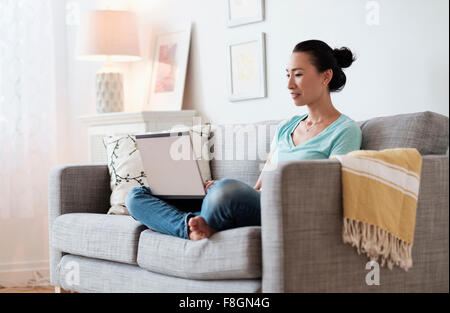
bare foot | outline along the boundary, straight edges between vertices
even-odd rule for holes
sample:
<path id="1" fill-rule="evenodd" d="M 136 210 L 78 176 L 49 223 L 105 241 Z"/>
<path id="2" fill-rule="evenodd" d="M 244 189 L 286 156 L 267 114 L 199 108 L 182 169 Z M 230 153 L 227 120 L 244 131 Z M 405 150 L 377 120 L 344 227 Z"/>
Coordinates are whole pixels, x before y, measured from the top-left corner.
<path id="1" fill-rule="evenodd" d="M 199 240 L 210 237 L 210 236 L 216 232 L 217 232 L 217 230 L 209 226 L 206 222 L 203 217 L 199 216 L 197 216 L 189 219 L 188 225 L 190 230 L 189 237 L 192 240 Z"/>

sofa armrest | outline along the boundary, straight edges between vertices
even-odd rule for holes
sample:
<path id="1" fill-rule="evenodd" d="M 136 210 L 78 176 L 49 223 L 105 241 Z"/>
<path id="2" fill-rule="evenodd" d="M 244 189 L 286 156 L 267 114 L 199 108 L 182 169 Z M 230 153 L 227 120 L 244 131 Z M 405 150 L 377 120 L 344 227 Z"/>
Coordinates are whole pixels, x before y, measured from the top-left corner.
<path id="1" fill-rule="evenodd" d="M 81 164 L 77 165 L 61 165 L 53 167 L 50 171 L 49 178 L 49 220 L 51 221 L 58 216 L 63 214 L 84 212 L 93 213 L 107 213 L 110 206 L 110 197 L 111 193 L 110 184 L 110 176 L 106 164 Z"/>
<path id="2" fill-rule="evenodd" d="M 53 222 L 58 216 L 68 213 L 102 213 L 106 214 L 110 206 L 110 197 L 111 193 L 110 184 L 110 175 L 106 164 L 75 164 L 73 165 L 59 165 L 51 168 L 49 175 L 48 196 L 48 218 L 50 249 L 50 280 L 53 285 L 59 285 L 56 272 L 58 263 L 62 256 L 62 252 L 52 247 L 52 226 Z"/>
<path id="3" fill-rule="evenodd" d="M 407 272 L 397 268 L 390 270 L 385 267 L 380 268 L 380 285 L 366 285 L 366 276 L 369 272 L 365 267 L 368 260 L 365 255 L 358 255 L 355 248 L 342 242 L 342 229 L 343 217 L 341 183 L 341 165 L 337 159 L 286 162 L 276 169 L 265 173 L 261 198 L 262 246 L 263 258 L 263 292 L 381 292 L 448 291 L 449 244 L 448 201 L 448 156 L 423 156 L 423 160 L 413 250 L 413 267 Z"/>

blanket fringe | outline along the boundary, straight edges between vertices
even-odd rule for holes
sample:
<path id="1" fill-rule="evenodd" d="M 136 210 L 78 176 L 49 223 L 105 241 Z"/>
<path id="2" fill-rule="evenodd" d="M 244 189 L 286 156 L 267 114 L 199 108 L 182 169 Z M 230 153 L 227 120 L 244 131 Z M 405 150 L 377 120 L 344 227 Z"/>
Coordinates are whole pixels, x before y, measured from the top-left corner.
<path id="1" fill-rule="evenodd" d="M 406 271 L 412 267 L 412 245 L 396 237 L 387 231 L 374 225 L 346 218 L 344 218 L 343 229 L 343 242 L 350 244 L 357 249 L 358 254 L 366 254 L 371 261 L 378 261 L 381 257 L 381 267 L 387 266 L 391 271 L 395 264 Z"/>

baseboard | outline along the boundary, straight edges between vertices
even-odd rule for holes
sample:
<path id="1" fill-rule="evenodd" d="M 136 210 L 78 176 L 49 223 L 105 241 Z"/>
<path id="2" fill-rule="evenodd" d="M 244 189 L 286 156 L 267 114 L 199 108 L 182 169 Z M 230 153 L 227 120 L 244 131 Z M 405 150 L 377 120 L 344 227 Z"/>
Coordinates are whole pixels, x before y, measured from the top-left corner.
<path id="1" fill-rule="evenodd" d="M 49 268 L 49 260 L 38 260 L 36 261 L 24 261 L 8 263 L 0 263 L 0 287 L 10 288 L 13 287 L 25 287 L 46 286 L 50 285 L 49 278 L 50 273 Z"/>

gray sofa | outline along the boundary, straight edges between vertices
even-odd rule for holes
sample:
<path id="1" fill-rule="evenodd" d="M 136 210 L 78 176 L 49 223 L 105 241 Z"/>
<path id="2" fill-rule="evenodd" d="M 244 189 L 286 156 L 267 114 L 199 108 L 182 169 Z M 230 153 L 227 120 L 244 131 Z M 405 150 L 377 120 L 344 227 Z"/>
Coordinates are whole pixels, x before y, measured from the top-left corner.
<path id="1" fill-rule="evenodd" d="M 449 292 L 449 171 L 448 146 L 449 118 L 429 111 L 370 119 L 359 123 L 363 133 L 362 150 L 377 150 L 398 147 L 418 148 L 423 157 L 423 161 L 413 249 L 413 267 L 407 272 L 397 268 L 390 270 L 384 267 L 380 271 L 380 285 L 366 285 L 367 258 L 342 241 L 341 167 L 336 159 L 288 162 L 265 175 L 261 197 L 262 213 L 262 226 L 237 228 L 219 232 L 206 240 L 192 241 L 161 234 L 148 229 L 130 216 L 108 215 L 110 190 L 107 164 L 65 165 L 53 167 L 49 175 L 49 224 L 51 285 L 80 292 L 250 292 Z M 238 125 L 222 137 L 217 130 L 210 133 L 214 159 L 210 163 L 213 180 L 228 177 L 241 180 L 254 186 L 265 159 L 253 160 L 245 149 L 244 157 L 231 160 L 224 155 L 233 155 L 233 142 L 242 149 L 258 141 L 267 152 L 276 126 L 281 120 L 271 120 L 252 124 Z M 238 132 L 248 132 L 248 139 L 243 142 L 235 139 Z M 272 126 L 265 133 L 257 130 L 267 125 Z"/>

